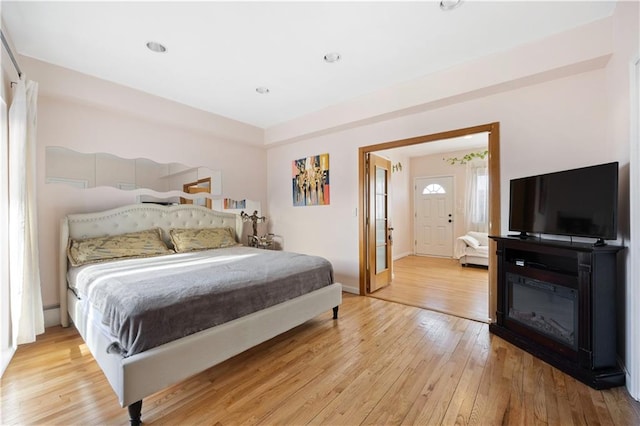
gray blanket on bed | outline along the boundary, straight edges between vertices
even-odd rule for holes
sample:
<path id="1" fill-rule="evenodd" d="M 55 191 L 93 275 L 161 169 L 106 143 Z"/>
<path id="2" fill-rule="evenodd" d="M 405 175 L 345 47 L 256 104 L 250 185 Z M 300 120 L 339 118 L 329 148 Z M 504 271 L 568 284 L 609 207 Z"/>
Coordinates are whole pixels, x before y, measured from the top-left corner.
<path id="1" fill-rule="evenodd" d="M 237 247 L 171 255 L 151 258 L 122 260 L 80 267 L 69 272 L 70 285 L 81 298 L 88 298 L 91 304 L 102 313 L 102 322 L 107 326 L 124 356 L 129 356 L 194 333 L 221 324 L 313 291 L 333 283 L 333 266 L 324 258 L 293 253 Z"/>

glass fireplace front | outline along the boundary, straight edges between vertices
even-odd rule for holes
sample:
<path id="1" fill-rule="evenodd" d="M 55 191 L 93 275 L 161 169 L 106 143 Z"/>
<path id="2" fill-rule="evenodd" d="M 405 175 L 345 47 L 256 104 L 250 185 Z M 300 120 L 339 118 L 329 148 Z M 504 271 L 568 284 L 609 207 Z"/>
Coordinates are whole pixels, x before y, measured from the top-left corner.
<path id="1" fill-rule="evenodd" d="M 578 291 L 572 288 L 533 279 L 512 273 L 507 273 L 508 291 L 508 318 L 521 324 L 545 336 L 576 350 L 578 346 Z"/>

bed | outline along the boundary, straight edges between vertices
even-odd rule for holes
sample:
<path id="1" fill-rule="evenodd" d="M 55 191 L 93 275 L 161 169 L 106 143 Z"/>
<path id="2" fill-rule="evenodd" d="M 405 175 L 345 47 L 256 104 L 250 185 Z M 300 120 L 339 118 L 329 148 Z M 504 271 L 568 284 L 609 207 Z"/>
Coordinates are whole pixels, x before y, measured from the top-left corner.
<path id="1" fill-rule="evenodd" d="M 319 257 L 245 247 L 238 245 L 242 231 L 242 220 L 235 214 L 217 212 L 200 206 L 190 205 L 168 206 L 148 204 L 135 204 L 101 212 L 68 215 L 62 220 L 59 265 L 60 272 L 61 324 L 66 327 L 72 322 L 78 330 L 115 392 L 122 407 L 128 407 L 131 425 L 140 425 L 143 398 L 202 371 L 332 309 L 335 320 L 342 300 L 341 284 L 333 282 L 333 272 L 328 261 Z M 97 262 L 83 249 L 90 245 L 95 254 L 95 241 L 139 234 L 157 234 L 167 248 L 184 251 L 176 254 L 164 252 Z M 233 243 L 214 250 L 183 250 L 184 235 L 192 236 L 201 232 L 233 235 Z M 175 301 L 177 292 L 185 297 L 186 309 Z M 232 307 L 226 318 L 217 314 L 223 306 Z M 213 294 L 204 288 L 208 286 L 224 292 Z M 128 240 L 118 240 L 119 248 Z M 152 246 L 145 241 L 144 250 Z"/>

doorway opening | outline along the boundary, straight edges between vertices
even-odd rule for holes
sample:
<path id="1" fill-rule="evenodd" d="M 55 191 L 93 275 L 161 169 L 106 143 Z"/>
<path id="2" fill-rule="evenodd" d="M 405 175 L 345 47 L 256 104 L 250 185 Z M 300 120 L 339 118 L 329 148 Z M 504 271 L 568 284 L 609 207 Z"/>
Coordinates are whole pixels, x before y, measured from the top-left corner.
<path id="1" fill-rule="evenodd" d="M 367 257 L 371 250 L 367 236 L 370 220 L 367 213 L 368 196 L 367 192 L 368 184 L 367 164 L 366 160 L 369 155 L 374 152 L 458 138 L 479 133 L 487 133 L 487 140 L 489 177 L 488 182 L 489 218 L 488 235 L 496 235 L 500 233 L 500 181 L 499 158 L 499 123 L 495 122 L 487 124 L 406 139 L 382 143 L 359 148 L 359 208 L 362 213 L 359 217 L 359 231 L 360 235 L 359 258 L 360 262 L 359 281 L 360 295 L 369 295 L 370 269 L 367 263 Z M 490 255 L 488 259 L 488 279 L 485 284 L 488 288 L 488 321 L 495 321 L 497 273 L 494 263 L 494 256 Z M 495 243 L 490 239 L 488 253 L 495 253 Z M 434 260 L 445 261 L 454 261 L 454 259 L 443 259 Z"/>

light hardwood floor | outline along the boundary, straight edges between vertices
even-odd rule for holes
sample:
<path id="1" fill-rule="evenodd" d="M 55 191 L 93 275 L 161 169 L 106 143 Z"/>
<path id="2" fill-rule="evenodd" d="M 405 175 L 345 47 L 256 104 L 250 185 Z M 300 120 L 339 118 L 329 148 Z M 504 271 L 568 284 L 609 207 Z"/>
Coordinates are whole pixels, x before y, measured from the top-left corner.
<path id="1" fill-rule="evenodd" d="M 330 312 L 191 378 L 145 399 L 143 406 L 144 424 L 173 425 L 227 425 L 250 424 L 279 425 L 322 424 L 326 425 L 393 424 L 430 425 L 514 425 L 537 424 L 563 425 L 640 425 L 640 403 L 632 400 L 623 387 L 605 391 L 594 390 L 495 336 L 489 334 L 487 324 L 373 298 L 345 295 L 338 320 L 332 320 Z M 1 381 L 1 424 L 41 424 L 126 425 L 128 418 L 126 409 L 121 409 L 105 378 L 75 330 L 52 327 L 36 343 L 20 347 Z"/>
<path id="2" fill-rule="evenodd" d="M 373 297 L 446 313 L 465 318 L 486 322 L 488 321 L 488 269 L 470 266 L 462 267 L 456 259 L 419 256 L 406 256 L 393 262 L 394 277 L 391 284 L 371 294 Z"/>

